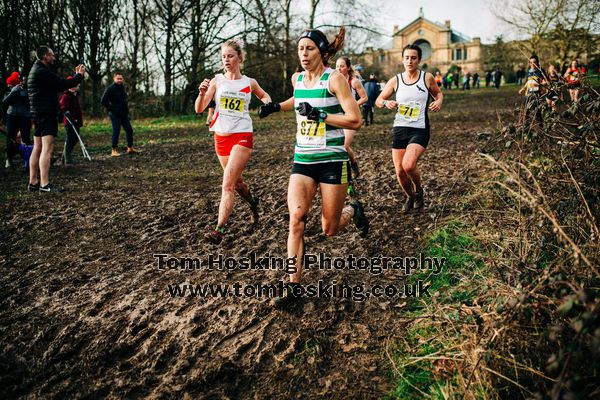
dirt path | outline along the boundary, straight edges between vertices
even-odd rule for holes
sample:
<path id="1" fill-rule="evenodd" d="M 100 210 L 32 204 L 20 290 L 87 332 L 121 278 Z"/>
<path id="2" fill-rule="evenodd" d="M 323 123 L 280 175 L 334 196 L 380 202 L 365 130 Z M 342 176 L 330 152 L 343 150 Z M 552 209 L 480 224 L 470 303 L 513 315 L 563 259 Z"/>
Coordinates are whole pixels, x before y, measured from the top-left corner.
<path id="1" fill-rule="evenodd" d="M 320 396 L 339 398 L 380 398 L 392 388 L 385 348 L 389 339 L 402 335 L 403 300 L 369 300 L 364 302 L 320 299 L 305 302 L 303 308 L 289 314 L 272 309 L 263 298 L 170 298 L 166 285 L 184 283 L 275 283 L 285 275 L 277 271 L 158 271 L 154 252 L 182 256 L 203 256 L 212 252 L 240 258 L 254 252 L 284 257 L 287 232 L 286 188 L 292 152 L 293 121 L 290 115 L 257 124 L 255 152 L 245 177 L 261 198 L 261 223 L 254 233 L 248 232 L 250 215 L 245 204 L 237 204 L 225 241 L 220 247 L 204 244 L 202 234 L 216 223 L 221 173 L 205 128 L 194 132 L 165 132 L 159 136 L 168 143 L 144 146 L 140 156 L 113 159 L 96 152 L 92 163 L 82 162 L 75 171 L 54 170 L 57 183 L 70 189 L 66 194 L 43 196 L 24 192 L 25 177 L 21 171 L 0 171 L 5 200 L 0 205 L 0 291 L 0 398 L 78 398 L 85 397 L 138 398 L 313 398 Z M 377 115 L 378 123 L 361 131 L 355 143 L 363 173 L 359 189 L 372 225 L 370 236 L 363 240 L 354 229 L 326 242 L 320 240 L 320 219 L 314 208 L 308 223 L 307 253 L 402 256 L 418 255 L 422 239 L 444 218 L 452 213 L 468 175 L 476 173 L 477 151 L 484 143 L 477 138 L 479 132 L 492 132 L 497 123 L 496 110 L 509 114 L 515 95 L 508 91 L 449 95 L 444 112 L 432 118 L 433 139 L 421 164 L 428 198 L 425 211 L 406 215 L 399 213 L 401 199 L 389 151 L 391 116 Z M 320 280 L 367 284 L 401 282 L 401 273 L 377 275 L 356 271 L 309 271 L 303 277 L 308 284 Z M 103 145 L 107 138 L 94 137 L 88 146 Z"/>

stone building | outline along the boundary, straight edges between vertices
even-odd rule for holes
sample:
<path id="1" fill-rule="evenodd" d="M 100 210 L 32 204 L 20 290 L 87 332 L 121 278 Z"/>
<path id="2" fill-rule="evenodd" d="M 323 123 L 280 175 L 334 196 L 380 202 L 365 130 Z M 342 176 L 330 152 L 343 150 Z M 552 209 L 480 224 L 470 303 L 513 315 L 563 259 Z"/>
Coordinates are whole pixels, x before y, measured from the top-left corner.
<path id="1" fill-rule="evenodd" d="M 385 48 L 377 49 L 367 48 L 363 57 L 366 68 L 374 67 L 380 70 L 387 76 L 393 75 L 402 69 L 402 49 L 408 44 L 418 44 L 422 50 L 421 66 L 431 71 L 438 69 L 444 74 L 452 65 L 460 66 L 463 72 L 476 72 L 482 73 L 484 65 L 483 54 L 483 46 L 479 37 L 470 38 L 452 29 L 449 19 L 443 24 L 426 19 L 421 8 L 419 17 L 401 29 L 395 26 L 393 30 L 393 41 Z"/>

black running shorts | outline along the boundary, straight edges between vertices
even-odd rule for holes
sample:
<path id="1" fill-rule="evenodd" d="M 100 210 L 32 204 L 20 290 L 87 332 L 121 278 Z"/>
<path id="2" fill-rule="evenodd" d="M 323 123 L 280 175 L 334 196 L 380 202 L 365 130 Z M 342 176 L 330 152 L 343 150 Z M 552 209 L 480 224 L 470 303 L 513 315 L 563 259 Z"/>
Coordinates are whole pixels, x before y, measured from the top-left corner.
<path id="1" fill-rule="evenodd" d="M 309 164 L 293 163 L 291 174 L 299 174 L 310 177 L 318 183 L 335 184 L 347 184 L 351 179 L 351 170 L 349 161 L 337 161 L 331 162 Z"/>
<path id="2" fill-rule="evenodd" d="M 393 127 L 393 134 L 392 149 L 406 149 L 408 145 L 413 143 L 418 144 L 425 148 L 427 148 L 430 138 L 430 132 L 428 128 L 395 127 Z"/>
<path id="3" fill-rule="evenodd" d="M 52 136 L 56 137 L 58 133 L 58 116 L 53 114 L 47 115 L 38 115 L 33 118 L 35 127 L 34 136 L 39 137 L 48 136 Z"/>

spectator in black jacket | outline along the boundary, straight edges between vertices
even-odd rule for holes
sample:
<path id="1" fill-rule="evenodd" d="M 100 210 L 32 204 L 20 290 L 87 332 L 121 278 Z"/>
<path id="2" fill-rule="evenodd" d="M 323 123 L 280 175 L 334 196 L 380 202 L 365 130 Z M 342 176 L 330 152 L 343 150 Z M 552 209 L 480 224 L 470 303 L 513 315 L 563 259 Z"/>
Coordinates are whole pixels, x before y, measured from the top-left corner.
<path id="1" fill-rule="evenodd" d="M 129 115 L 127 95 L 125 89 L 123 76 L 119 73 L 115 73 L 113 77 L 113 84 L 107 87 L 101 99 L 101 104 L 108 109 L 110 118 L 112 123 L 112 149 L 111 156 L 116 157 L 121 155 L 118 150 L 118 142 L 121 125 L 126 132 L 127 146 L 127 153 L 131 154 L 139 152 L 133 148 L 133 130 L 130 122 Z"/>
<path id="2" fill-rule="evenodd" d="M 36 50 L 37 60 L 30 71 L 28 78 L 28 89 L 30 105 L 35 127 L 34 140 L 34 146 L 30 160 L 30 173 L 28 189 L 32 191 L 49 192 L 59 192 L 63 190 L 49 183 L 49 172 L 55 138 L 58 132 L 58 115 L 59 108 L 58 93 L 76 86 L 83 80 L 86 69 L 84 65 L 78 65 L 75 69 L 76 74 L 70 79 L 63 79 L 54 74 L 49 68 L 55 61 L 54 51 L 46 46 L 42 46 Z"/>
<path id="3" fill-rule="evenodd" d="M 7 137 L 6 138 L 6 167 L 12 166 L 12 157 L 18 153 L 17 138 L 17 133 L 21 132 L 21 141 L 27 145 L 31 145 L 30 130 L 31 132 L 31 114 L 29 108 L 29 102 L 27 90 L 22 86 L 22 79 L 17 72 L 13 72 L 6 81 L 9 90 L 4 96 L 3 101 L 4 105 L 8 106 L 6 120 Z"/>

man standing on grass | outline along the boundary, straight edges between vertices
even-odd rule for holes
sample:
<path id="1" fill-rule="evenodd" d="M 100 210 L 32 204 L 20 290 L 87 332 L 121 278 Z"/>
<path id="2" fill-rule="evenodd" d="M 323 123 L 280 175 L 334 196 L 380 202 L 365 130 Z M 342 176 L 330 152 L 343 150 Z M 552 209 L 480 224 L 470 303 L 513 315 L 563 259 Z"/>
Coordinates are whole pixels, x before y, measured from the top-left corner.
<path id="1" fill-rule="evenodd" d="M 121 155 L 118 150 L 118 142 L 121 125 L 126 132 L 127 146 L 127 154 L 139 153 L 133 147 L 133 131 L 129 117 L 128 100 L 123 78 L 122 74 L 116 72 L 113 77 L 113 84 L 107 87 L 101 99 L 101 104 L 108 109 L 112 125 L 112 149 L 111 156 L 116 157 Z"/>
<path id="2" fill-rule="evenodd" d="M 58 93 L 76 86 L 83 81 L 86 69 L 84 65 L 78 65 L 75 69 L 76 74 L 70 79 L 62 79 L 49 70 L 56 58 L 52 49 L 46 46 L 40 46 L 36 52 L 36 60 L 28 76 L 28 91 L 30 105 L 35 127 L 34 144 L 30 159 L 30 173 L 28 191 L 53 192 L 61 192 L 61 189 L 49 183 L 49 172 L 54 142 L 58 132 L 58 112 L 59 108 Z"/>

